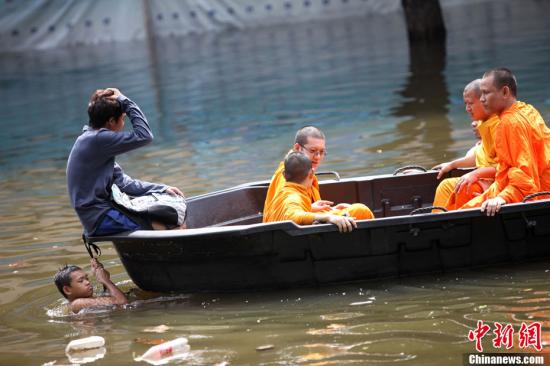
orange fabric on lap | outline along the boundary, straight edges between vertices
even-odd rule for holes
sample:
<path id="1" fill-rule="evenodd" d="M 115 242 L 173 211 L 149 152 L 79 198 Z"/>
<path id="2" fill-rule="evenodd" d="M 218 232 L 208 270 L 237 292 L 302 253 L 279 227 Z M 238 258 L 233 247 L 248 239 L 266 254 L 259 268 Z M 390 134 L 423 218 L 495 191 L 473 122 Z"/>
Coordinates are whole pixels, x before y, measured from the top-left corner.
<path id="1" fill-rule="evenodd" d="M 328 213 L 336 215 L 353 217 L 357 220 L 373 219 L 374 215 L 370 209 L 366 205 L 359 203 L 354 203 L 348 207 L 340 210 L 334 209 L 328 212 Z"/>

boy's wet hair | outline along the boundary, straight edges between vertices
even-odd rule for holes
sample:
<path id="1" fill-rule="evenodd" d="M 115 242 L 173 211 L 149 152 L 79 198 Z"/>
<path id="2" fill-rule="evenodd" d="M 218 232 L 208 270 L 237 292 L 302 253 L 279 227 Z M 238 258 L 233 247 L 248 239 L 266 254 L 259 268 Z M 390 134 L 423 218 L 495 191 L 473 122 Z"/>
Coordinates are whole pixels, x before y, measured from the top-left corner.
<path id="1" fill-rule="evenodd" d="M 114 93 L 100 89 L 95 91 L 92 95 L 89 102 L 88 107 L 89 124 L 92 128 L 97 129 L 104 127 L 111 118 L 117 119 L 121 116 L 123 112 L 118 100 L 110 98 Z"/>
<path id="2" fill-rule="evenodd" d="M 71 280 L 71 273 L 78 270 L 83 270 L 79 267 L 74 265 L 66 265 L 59 268 L 54 277 L 54 282 L 58 289 L 61 294 L 66 298 L 68 296 L 64 293 L 63 288 L 65 286 L 70 286 Z"/>
<path id="3" fill-rule="evenodd" d="M 284 176 L 287 181 L 295 183 L 300 183 L 304 181 L 313 167 L 310 160 L 306 155 L 301 152 L 290 152 L 286 157 L 284 163 Z"/>

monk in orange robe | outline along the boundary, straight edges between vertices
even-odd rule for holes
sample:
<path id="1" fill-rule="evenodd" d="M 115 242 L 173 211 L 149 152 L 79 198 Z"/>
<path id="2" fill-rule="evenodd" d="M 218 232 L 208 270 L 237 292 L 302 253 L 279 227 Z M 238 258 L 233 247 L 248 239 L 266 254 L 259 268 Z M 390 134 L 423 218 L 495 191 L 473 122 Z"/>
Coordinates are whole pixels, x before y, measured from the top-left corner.
<path id="1" fill-rule="evenodd" d="M 353 217 L 338 215 L 332 213 L 312 212 L 312 204 L 309 191 L 313 184 L 315 177 L 311 162 L 306 155 L 300 152 L 290 152 L 285 159 L 283 173 L 285 180 L 283 187 L 275 193 L 268 211 L 263 215 L 263 222 L 272 222 L 290 220 L 300 225 L 310 225 L 316 222 L 331 223 L 337 226 L 340 232 L 349 232 L 356 228 L 356 223 Z"/>
<path id="2" fill-rule="evenodd" d="M 499 120 L 497 115 L 490 116 L 486 113 L 480 100 L 481 92 L 480 85 L 481 79 L 476 79 L 468 84 L 464 89 L 463 96 L 466 112 L 471 116 L 473 132 L 480 140 L 464 157 L 450 162 L 441 164 L 432 168 L 440 170 L 437 177 L 439 180 L 447 172 L 457 168 L 476 167 L 478 168 L 458 178 L 449 178 L 442 181 L 437 188 L 433 204 L 435 206 L 444 207 L 448 210 L 454 210 L 458 209 L 474 197 L 484 192 L 494 180 L 496 170 L 495 131 Z"/>
<path id="3" fill-rule="evenodd" d="M 355 204 L 341 203 L 334 206 L 334 202 L 320 199 L 319 184 L 316 176 L 314 176 L 312 183 L 307 189 L 307 193 L 310 199 L 312 212 L 330 212 L 337 215 L 348 215 L 354 217 L 359 220 L 366 219 L 371 219 L 375 216 L 368 207 L 362 204 Z M 313 126 L 307 126 L 302 128 L 297 132 L 293 149 L 289 152 L 301 152 L 311 160 L 312 168 L 315 172 L 326 155 L 325 140 L 325 135 L 321 130 Z M 264 206 L 263 217 L 272 210 L 273 200 L 278 191 L 284 187 L 286 180 L 283 173 L 284 169 L 284 162 L 280 162 L 279 166 L 272 177 L 266 196 Z"/>
<path id="4" fill-rule="evenodd" d="M 494 216 L 504 204 L 509 203 L 521 202 L 524 197 L 533 193 L 550 190 L 550 132 L 539 112 L 533 106 L 516 100 L 517 86 L 516 78 L 510 70 L 505 68 L 497 68 L 485 73 L 481 82 L 481 100 L 486 112 L 499 115 L 500 121 L 496 130 L 495 140 L 499 143 L 495 145 L 498 164 L 495 181 L 484 193 L 465 204 L 463 208 L 481 207 L 481 212 L 486 212 L 488 216 Z"/>

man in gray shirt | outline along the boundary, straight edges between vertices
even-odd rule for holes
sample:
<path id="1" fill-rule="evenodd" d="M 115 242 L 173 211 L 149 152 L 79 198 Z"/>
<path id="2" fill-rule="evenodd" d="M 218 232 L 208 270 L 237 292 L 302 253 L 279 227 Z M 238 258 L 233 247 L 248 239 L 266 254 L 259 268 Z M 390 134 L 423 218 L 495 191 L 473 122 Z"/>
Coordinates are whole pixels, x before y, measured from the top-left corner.
<path id="1" fill-rule="evenodd" d="M 85 126 L 83 132 L 76 140 L 69 157 L 67 167 L 67 181 L 70 200 L 84 228 L 85 234 L 95 236 L 114 234 L 118 232 L 143 229 L 162 229 L 167 227 L 157 222 L 149 223 L 146 219 L 141 220 L 139 216 L 131 214 L 115 205 L 111 198 L 111 186 L 115 184 L 124 192 L 132 196 L 139 196 L 156 192 L 167 192 L 174 195 L 184 195 L 179 189 L 162 184 L 151 183 L 134 179 L 125 174 L 122 169 L 114 160 L 117 155 L 136 149 L 153 141 L 153 135 L 145 116 L 136 104 L 113 87 L 95 91 L 88 106 L 89 125 Z M 131 119 L 132 131 L 123 131 L 126 114 Z"/>

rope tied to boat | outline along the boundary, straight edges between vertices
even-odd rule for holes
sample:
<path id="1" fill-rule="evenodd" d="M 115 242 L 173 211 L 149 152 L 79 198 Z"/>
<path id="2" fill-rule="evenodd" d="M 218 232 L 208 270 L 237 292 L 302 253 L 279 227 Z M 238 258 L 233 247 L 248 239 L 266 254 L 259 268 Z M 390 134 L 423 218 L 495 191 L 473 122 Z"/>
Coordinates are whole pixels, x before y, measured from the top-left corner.
<path id="1" fill-rule="evenodd" d="M 93 260 L 94 256 L 93 252 L 94 252 L 96 257 L 102 256 L 101 255 L 101 250 L 99 246 L 89 240 L 89 238 L 84 234 L 82 234 L 82 239 L 84 243 L 86 249 L 88 253 Z"/>
<path id="2" fill-rule="evenodd" d="M 523 198 L 522 203 L 525 203 L 530 200 L 536 197 L 546 195 L 550 195 L 550 191 L 543 191 L 535 193 L 526 196 L 526 197 Z"/>
<path id="3" fill-rule="evenodd" d="M 410 215 L 420 214 L 423 213 L 431 213 L 431 211 L 435 210 L 439 210 L 444 212 L 448 212 L 448 211 L 445 207 L 439 206 L 430 206 L 426 207 L 423 207 L 415 209 L 410 212 Z"/>
<path id="4" fill-rule="evenodd" d="M 416 170 L 424 172 L 425 172 L 429 171 L 425 168 L 419 165 L 409 165 L 398 168 L 393 173 L 394 176 L 405 171 L 410 170 Z"/>

